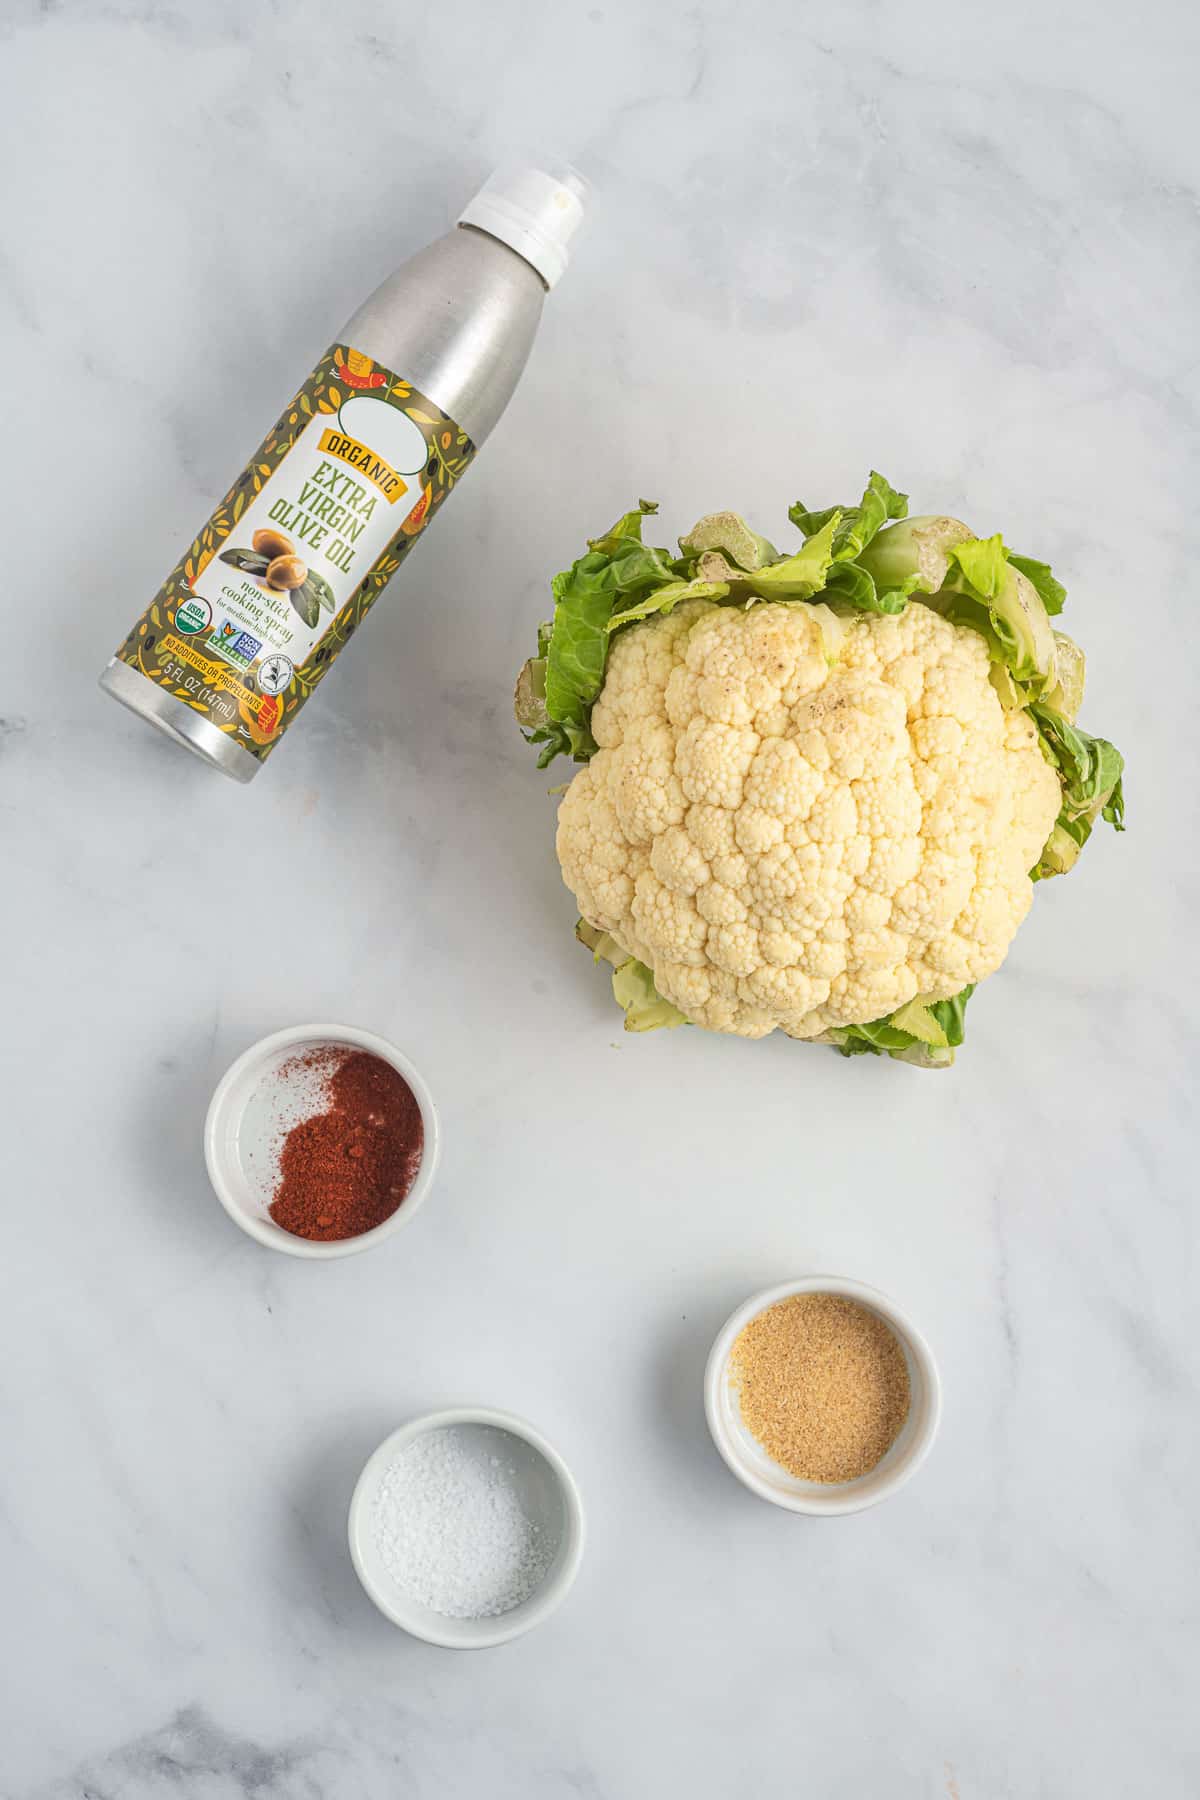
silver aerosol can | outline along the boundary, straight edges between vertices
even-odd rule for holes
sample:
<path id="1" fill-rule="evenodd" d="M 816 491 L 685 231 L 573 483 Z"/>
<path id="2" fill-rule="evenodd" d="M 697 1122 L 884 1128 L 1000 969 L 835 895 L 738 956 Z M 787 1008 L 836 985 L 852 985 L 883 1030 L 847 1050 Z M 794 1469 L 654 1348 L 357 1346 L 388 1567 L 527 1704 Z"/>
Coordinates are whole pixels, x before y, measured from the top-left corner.
<path id="1" fill-rule="evenodd" d="M 525 365 L 548 291 L 566 270 L 568 245 L 583 216 L 586 184 L 572 169 L 519 167 L 498 172 L 467 207 L 455 228 L 403 264 L 357 312 L 305 382 L 106 667 L 100 684 L 115 698 L 221 771 L 244 783 L 256 774 L 416 541 L 439 511 L 502 414 Z"/>

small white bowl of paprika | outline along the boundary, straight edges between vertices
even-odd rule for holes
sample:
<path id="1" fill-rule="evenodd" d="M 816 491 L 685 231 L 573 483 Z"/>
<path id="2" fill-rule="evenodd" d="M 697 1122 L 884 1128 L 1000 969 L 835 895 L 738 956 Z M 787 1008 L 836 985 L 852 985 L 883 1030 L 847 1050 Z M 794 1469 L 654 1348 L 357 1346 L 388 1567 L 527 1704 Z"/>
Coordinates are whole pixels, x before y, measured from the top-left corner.
<path id="1" fill-rule="evenodd" d="M 436 1172 L 440 1138 L 437 1111 L 426 1083 L 409 1059 L 387 1040 L 348 1025 L 317 1023 L 293 1027 L 259 1040 L 233 1063 L 214 1091 L 204 1129 L 205 1158 L 212 1187 L 226 1212 L 244 1232 L 270 1248 L 309 1259 L 343 1257 L 378 1245 L 410 1221 L 426 1197 Z"/>

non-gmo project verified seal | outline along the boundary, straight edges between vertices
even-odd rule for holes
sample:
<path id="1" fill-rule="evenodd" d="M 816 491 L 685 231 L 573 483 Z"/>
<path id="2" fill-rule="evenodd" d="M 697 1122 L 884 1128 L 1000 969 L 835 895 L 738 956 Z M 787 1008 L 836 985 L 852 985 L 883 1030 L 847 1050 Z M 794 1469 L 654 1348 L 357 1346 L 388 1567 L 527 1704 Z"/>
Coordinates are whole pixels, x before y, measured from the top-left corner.
<path id="1" fill-rule="evenodd" d="M 210 635 L 208 643 L 223 659 L 239 669 L 244 669 L 250 666 L 261 648 L 261 642 L 229 620 L 225 618 Z"/>

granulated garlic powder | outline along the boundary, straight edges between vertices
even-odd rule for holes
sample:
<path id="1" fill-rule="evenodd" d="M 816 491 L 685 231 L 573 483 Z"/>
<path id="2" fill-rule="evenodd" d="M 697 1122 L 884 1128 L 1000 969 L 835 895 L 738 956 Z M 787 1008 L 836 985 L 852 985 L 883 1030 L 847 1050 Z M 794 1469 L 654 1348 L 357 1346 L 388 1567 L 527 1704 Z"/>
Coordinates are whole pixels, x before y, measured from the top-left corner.
<path id="1" fill-rule="evenodd" d="M 910 1408 L 910 1383 L 903 1350 L 891 1328 L 866 1306 L 833 1293 L 811 1292 L 793 1295 L 758 1314 L 739 1334 L 731 1351 L 730 1369 L 738 1388 L 741 1415 L 746 1427 L 771 1457 L 797 1478 L 820 1483 L 844 1483 L 867 1473 L 881 1460 L 900 1432 Z"/>

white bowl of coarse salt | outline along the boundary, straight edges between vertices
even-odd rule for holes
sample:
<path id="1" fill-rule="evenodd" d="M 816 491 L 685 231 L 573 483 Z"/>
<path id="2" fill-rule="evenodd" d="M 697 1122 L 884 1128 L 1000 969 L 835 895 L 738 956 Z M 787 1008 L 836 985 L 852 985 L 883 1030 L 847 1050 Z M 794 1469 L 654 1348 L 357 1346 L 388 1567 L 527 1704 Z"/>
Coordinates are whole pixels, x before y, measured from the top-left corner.
<path id="1" fill-rule="evenodd" d="M 459 1408 L 425 1415 L 394 1431 L 369 1458 L 352 1496 L 349 1518 L 349 1547 L 354 1567 L 368 1595 L 386 1618 L 427 1642 L 454 1649 L 488 1648 L 524 1634 L 555 1611 L 575 1579 L 584 1546 L 584 1516 L 578 1488 L 563 1459 L 533 1427 L 514 1415 L 485 1408 Z"/>

